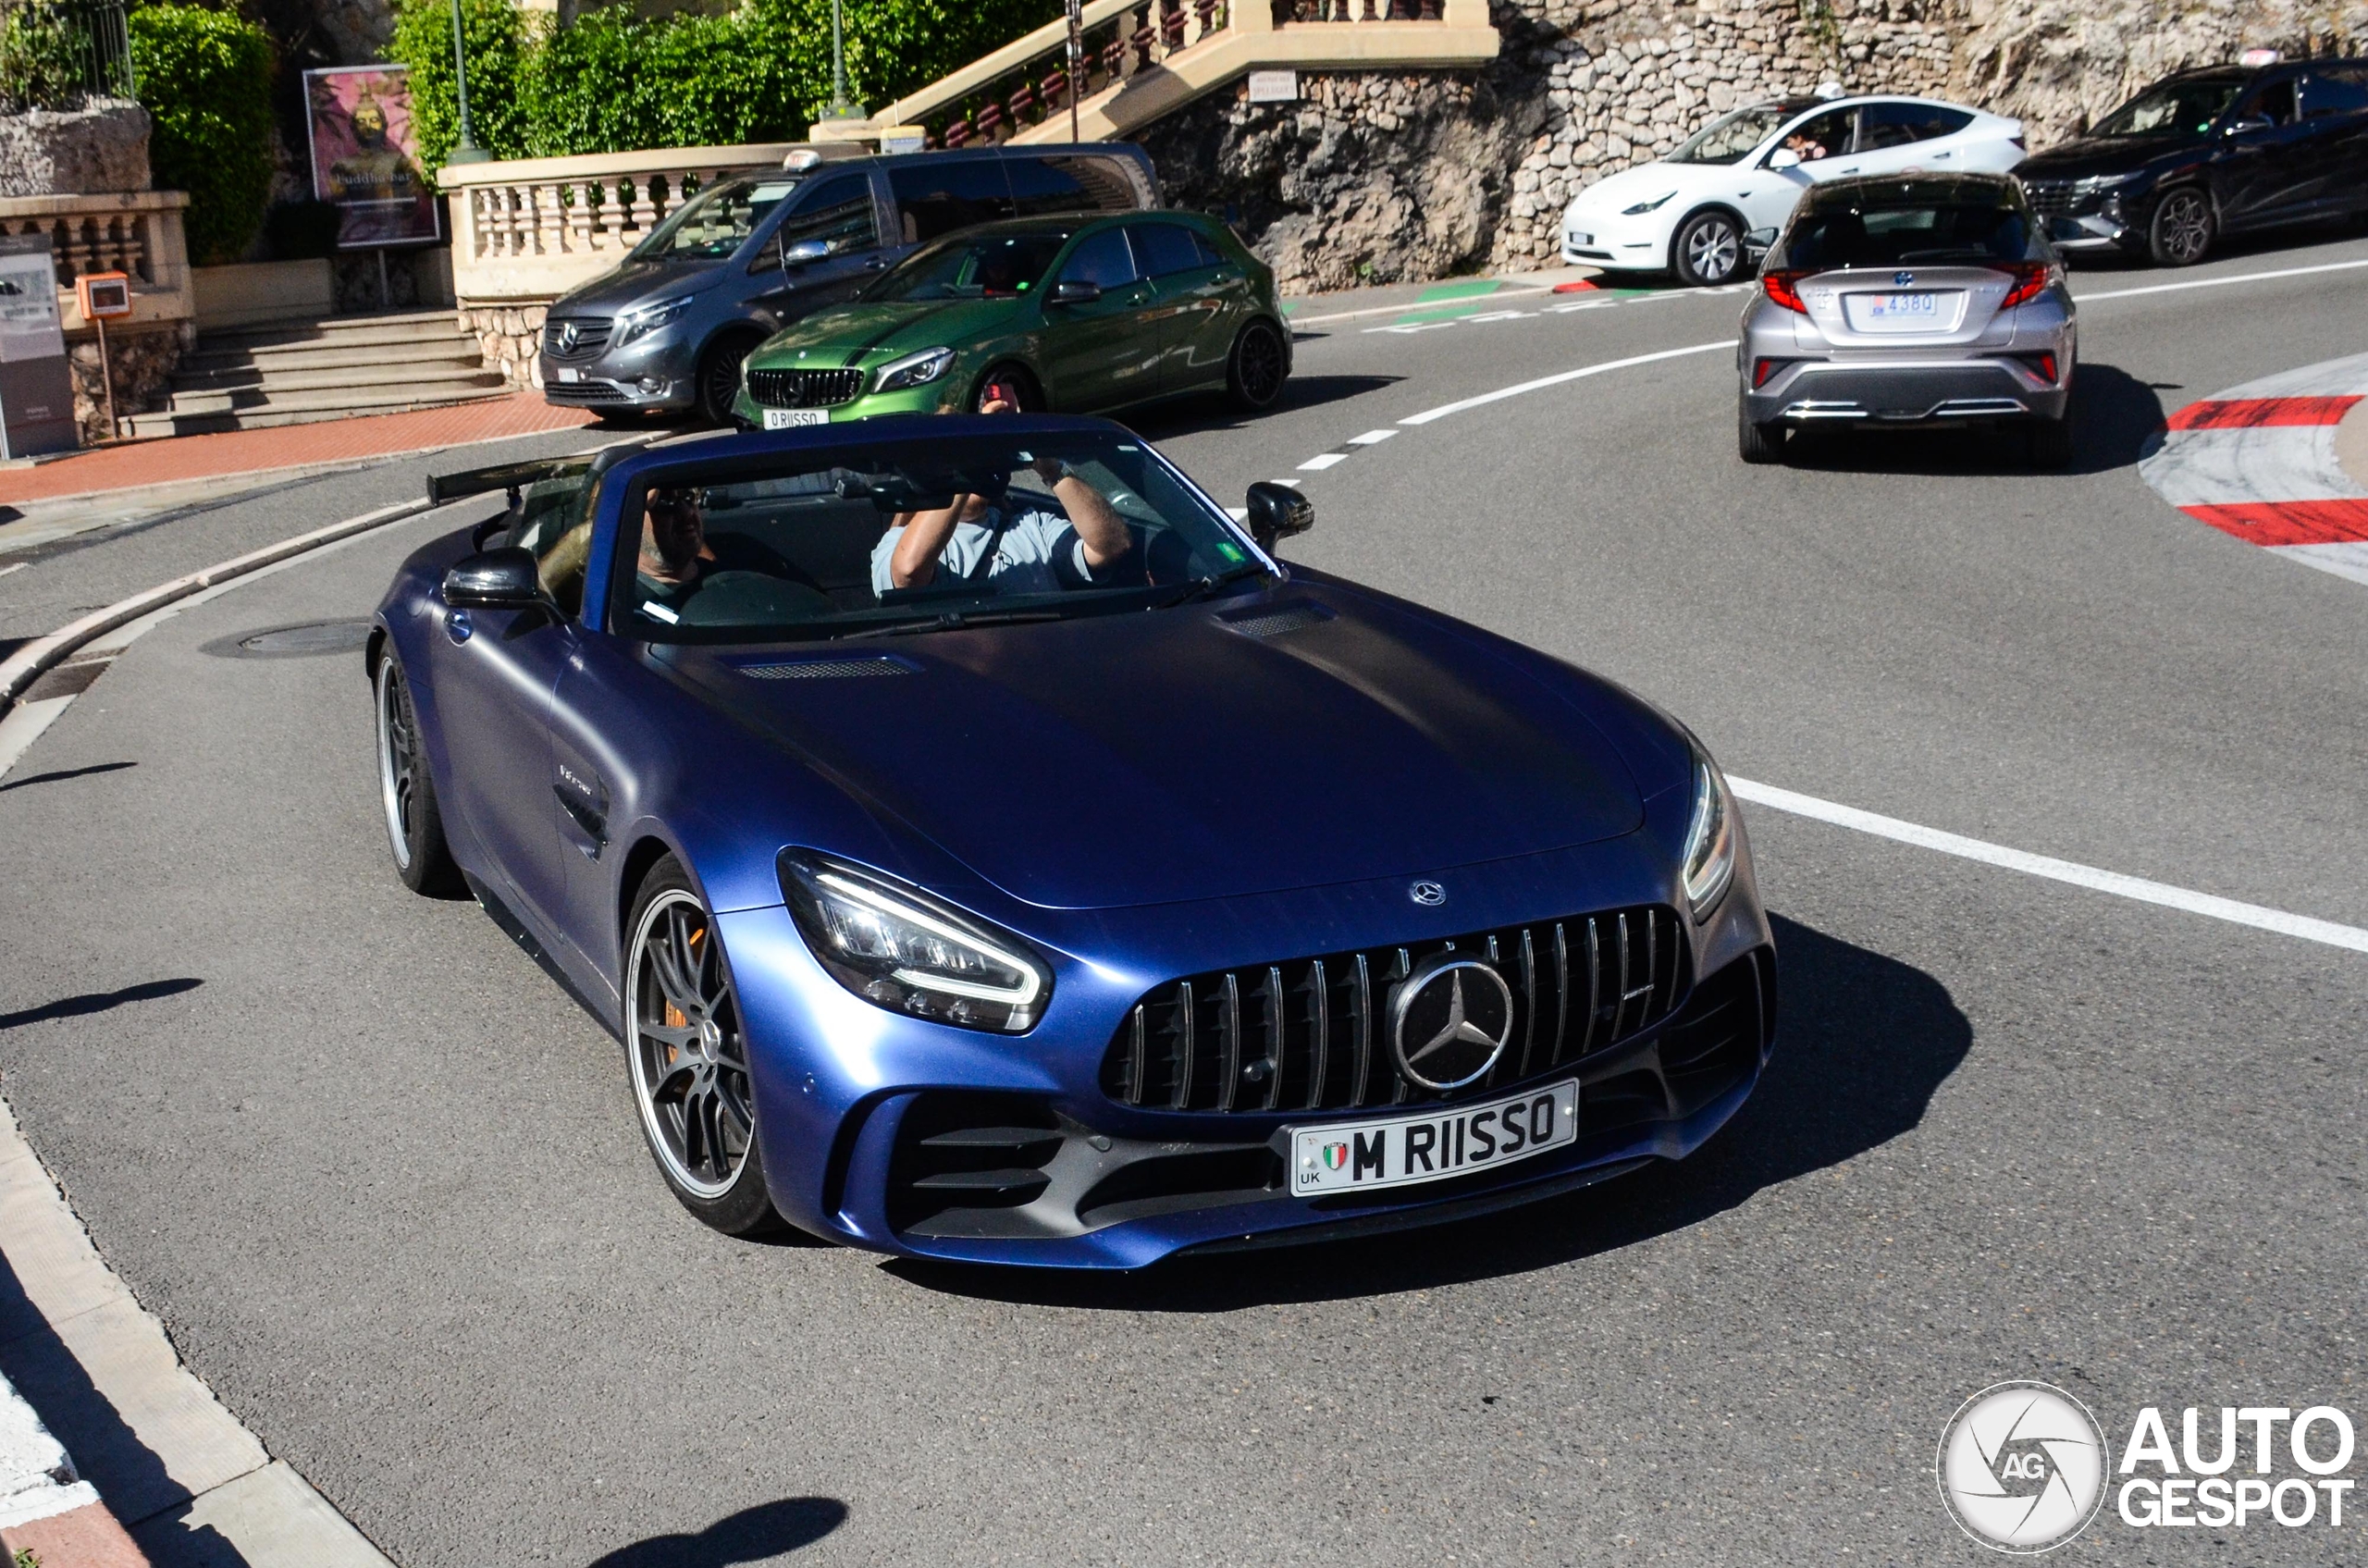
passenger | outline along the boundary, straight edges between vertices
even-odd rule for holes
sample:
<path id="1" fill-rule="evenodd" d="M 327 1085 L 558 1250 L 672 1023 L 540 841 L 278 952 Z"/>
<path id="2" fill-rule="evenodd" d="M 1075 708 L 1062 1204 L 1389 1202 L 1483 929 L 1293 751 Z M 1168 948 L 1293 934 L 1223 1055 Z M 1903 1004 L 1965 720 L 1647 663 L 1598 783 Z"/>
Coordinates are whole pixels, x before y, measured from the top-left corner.
<path id="1" fill-rule="evenodd" d="M 1100 586 L 1143 581 L 1142 566 L 1133 560 L 1133 539 L 1125 524 L 1098 489 L 1049 457 L 1030 464 L 1067 512 L 1067 516 L 1013 493 L 956 495 L 947 508 L 900 514 L 873 550 L 872 570 L 874 592 L 926 587 L 939 580 L 941 573 L 1006 594 L 1050 593 L 1067 586 Z M 995 397 L 981 411 L 990 414 L 1014 411 L 1016 404 Z"/>

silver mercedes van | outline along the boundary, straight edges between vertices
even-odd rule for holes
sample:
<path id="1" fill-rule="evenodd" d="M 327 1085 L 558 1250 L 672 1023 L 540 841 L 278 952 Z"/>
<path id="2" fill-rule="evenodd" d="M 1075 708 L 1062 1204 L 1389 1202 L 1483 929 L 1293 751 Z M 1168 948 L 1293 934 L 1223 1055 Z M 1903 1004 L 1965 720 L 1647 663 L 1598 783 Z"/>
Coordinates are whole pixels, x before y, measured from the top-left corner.
<path id="1" fill-rule="evenodd" d="M 659 224 L 613 270 L 556 301 L 546 315 L 539 352 L 540 377 L 549 402 L 613 413 L 693 410 L 711 423 L 727 423 L 743 358 L 761 340 L 815 309 L 845 299 L 917 246 L 956 228 L 1023 215 L 1140 210 L 1158 204 L 1156 177 L 1149 156 L 1131 143 L 1089 143 L 873 155 L 858 148 L 801 148 L 779 169 L 752 170 L 719 179 Z"/>

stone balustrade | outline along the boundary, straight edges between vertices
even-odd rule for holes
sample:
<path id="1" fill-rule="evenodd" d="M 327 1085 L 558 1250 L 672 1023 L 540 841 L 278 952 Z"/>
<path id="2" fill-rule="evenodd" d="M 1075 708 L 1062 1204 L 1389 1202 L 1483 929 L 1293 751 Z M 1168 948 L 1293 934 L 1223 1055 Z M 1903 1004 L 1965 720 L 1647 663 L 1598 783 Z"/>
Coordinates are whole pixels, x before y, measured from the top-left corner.
<path id="1" fill-rule="evenodd" d="M 190 198 L 179 191 L 146 191 L 118 193 L 0 197 L 0 233 L 14 235 L 47 234 L 51 237 L 65 328 L 69 337 L 89 330 L 77 303 L 74 282 L 82 274 L 119 271 L 130 276 L 134 310 L 127 327 L 185 322 L 195 313 L 181 216 Z"/>

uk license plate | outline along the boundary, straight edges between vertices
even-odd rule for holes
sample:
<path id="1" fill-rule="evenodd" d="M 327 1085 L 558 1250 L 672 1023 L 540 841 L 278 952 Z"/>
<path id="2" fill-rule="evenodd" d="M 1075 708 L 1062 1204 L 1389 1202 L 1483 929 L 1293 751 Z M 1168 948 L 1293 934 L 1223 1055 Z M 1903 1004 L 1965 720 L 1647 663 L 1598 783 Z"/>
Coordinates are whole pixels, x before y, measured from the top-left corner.
<path id="1" fill-rule="evenodd" d="M 1399 1187 L 1448 1179 L 1503 1166 L 1572 1143 L 1577 1136 L 1579 1087 L 1574 1079 L 1484 1104 L 1356 1122 L 1291 1130 L 1293 1191 L 1302 1196 Z"/>
<path id="2" fill-rule="evenodd" d="M 820 409 L 765 409 L 763 413 L 763 428 L 772 430 L 827 425 L 830 419 L 829 411 Z"/>

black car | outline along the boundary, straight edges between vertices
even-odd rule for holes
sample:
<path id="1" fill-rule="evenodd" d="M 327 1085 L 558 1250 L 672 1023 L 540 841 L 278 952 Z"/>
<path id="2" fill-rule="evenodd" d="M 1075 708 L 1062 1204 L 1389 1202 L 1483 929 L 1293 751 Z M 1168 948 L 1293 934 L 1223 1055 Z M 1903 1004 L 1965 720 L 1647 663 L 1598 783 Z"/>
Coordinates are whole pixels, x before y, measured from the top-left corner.
<path id="1" fill-rule="evenodd" d="M 2189 70 L 2157 82 L 2105 117 L 2083 136 L 2025 160 L 2016 170 L 2057 249 L 2069 252 L 2118 250 L 2172 266 L 2200 262 L 2221 234 L 2368 212 L 2368 59 L 2327 59 Z"/>

